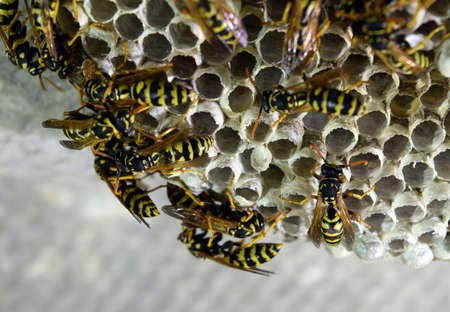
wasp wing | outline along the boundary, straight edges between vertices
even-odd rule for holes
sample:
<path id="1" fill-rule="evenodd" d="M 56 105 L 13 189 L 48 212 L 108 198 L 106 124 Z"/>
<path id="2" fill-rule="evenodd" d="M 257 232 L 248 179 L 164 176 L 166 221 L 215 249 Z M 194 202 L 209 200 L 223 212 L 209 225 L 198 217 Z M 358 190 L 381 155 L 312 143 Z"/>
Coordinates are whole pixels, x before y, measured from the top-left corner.
<path id="1" fill-rule="evenodd" d="M 321 242 L 323 237 L 321 230 L 321 224 L 323 216 L 324 211 L 323 210 L 322 195 L 318 195 L 316 201 L 316 205 L 314 211 L 313 219 L 312 219 L 310 227 L 308 231 L 308 235 L 316 247 L 320 247 Z"/>
<path id="2" fill-rule="evenodd" d="M 223 15 L 225 22 L 243 47 L 246 47 L 247 45 L 248 36 L 245 27 L 244 27 L 240 18 L 238 14 L 222 0 L 210 0 L 209 2 L 216 7 L 216 9 L 219 13 Z"/>
<path id="3" fill-rule="evenodd" d="M 342 194 L 338 194 L 337 198 L 337 202 L 338 208 L 341 218 L 343 222 L 344 231 L 344 235 L 346 239 L 347 244 L 350 246 L 353 244 L 355 233 L 354 227 L 351 221 L 351 218 L 348 211 L 344 201 L 343 198 Z"/>
<path id="4" fill-rule="evenodd" d="M 237 228 L 240 222 L 236 221 L 232 221 L 209 215 L 204 213 L 198 209 L 192 209 L 181 207 L 168 206 L 164 206 L 162 209 L 166 214 L 179 220 L 183 221 L 183 226 L 194 227 L 221 233 L 228 234 L 228 230 L 231 228 Z"/>
<path id="5" fill-rule="evenodd" d="M 87 129 L 93 127 L 95 123 L 95 119 L 93 118 L 89 118 L 81 120 L 75 119 L 66 119 L 62 120 L 58 119 L 50 119 L 42 122 L 41 126 L 45 128 L 60 129 Z"/>

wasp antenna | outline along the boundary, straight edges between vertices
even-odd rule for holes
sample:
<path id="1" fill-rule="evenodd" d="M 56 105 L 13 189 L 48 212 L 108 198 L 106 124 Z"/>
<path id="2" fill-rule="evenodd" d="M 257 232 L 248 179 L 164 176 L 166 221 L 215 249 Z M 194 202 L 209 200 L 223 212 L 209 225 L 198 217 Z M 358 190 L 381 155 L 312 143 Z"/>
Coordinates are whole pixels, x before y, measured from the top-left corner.
<path id="1" fill-rule="evenodd" d="M 366 166 L 368 165 L 368 161 L 366 160 L 359 160 L 352 162 L 348 164 L 348 167 L 354 167 L 362 165 Z"/>
<path id="2" fill-rule="evenodd" d="M 255 81 L 252 76 L 251 77 L 250 71 L 248 67 L 246 67 L 245 70 L 246 75 L 250 82 L 253 86 L 254 87 L 256 92 L 259 94 L 261 94 L 261 93 L 257 86 Z"/>
<path id="3" fill-rule="evenodd" d="M 310 148 L 314 150 L 315 150 L 319 157 L 325 161 L 326 163 L 326 160 L 322 153 L 319 149 L 317 145 L 314 143 L 310 145 Z"/>
<path id="4" fill-rule="evenodd" d="M 257 128 L 258 128 L 263 109 L 263 103 L 260 107 L 258 115 L 256 119 L 252 128 L 251 135 L 251 136 L 252 141 L 255 137 Z"/>

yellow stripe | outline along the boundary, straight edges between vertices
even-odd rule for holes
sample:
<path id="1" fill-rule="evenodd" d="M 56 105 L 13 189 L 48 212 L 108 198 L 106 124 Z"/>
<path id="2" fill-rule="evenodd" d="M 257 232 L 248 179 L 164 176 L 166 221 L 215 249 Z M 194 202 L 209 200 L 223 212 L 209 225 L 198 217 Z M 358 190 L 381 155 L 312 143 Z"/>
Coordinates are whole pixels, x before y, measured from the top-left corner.
<path id="1" fill-rule="evenodd" d="M 166 106 L 165 99 L 164 100 L 165 90 L 165 86 L 163 82 L 159 81 L 158 82 L 158 89 L 157 93 L 158 97 L 158 105 L 161 106 Z"/>
<path id="2" fill-rule="evenodd" d="M 340 94 L 337 99 L 337 103 L 335 109 L 336 113 L 334 114 L 339 115 L 340 115 L 341 112 L 343 107 L 344 97 L 345 99 L 345 94 L 344 92 L 340 92 Z"/>
<path id="3" fill-rule="evenodd" d="M 254 248 L 251 248 L 250 253 L 250 259 L 252 259 L 254 263 L 256 263 L 255 267 L 256 266 L 262 265 L 261 264 L 261 263 L 258 258 L 256 254 L 257 246 L 255 245 L 253 246 L 252 247 Z M 248 263 L 245 263 L 247 267 L 249 267 Z"/>
<path id="4" fill-rule="evenodd" d="M 356 108 L 358 105 L 358 100 L 357 98 L 353 98 L 353 100 L 351 102 L 351 108 L 349 110 L 349 115 L 352 116 L 354 115 Z"/>

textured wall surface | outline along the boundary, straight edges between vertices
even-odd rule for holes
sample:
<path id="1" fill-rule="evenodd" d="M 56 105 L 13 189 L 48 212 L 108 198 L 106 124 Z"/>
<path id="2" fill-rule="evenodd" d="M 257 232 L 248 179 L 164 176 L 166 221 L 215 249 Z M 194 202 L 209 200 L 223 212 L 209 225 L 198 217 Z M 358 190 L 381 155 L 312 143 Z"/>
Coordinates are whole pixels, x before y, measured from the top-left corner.
<path id="1" fill-rule="evenodd" d="M 39 128 L 41 120 L 51 117 L 58 117 L 66 107 L 74 107 L 78 101 L 75 94 L 41 91 L 37 80 L 17 70 L 2 57 L 0 61 L 1 78 L 0 83 L 0 145 L 0 249 L 2 253 L 0 260 L 0 311 L 212 311 L 271 311 L 324 311 L 328 309 L 336 312 L 353 310 L 374 311 L 448 311 L 449 302 L 447 278 L 450 274 L 450 266 L 445 262 L 435 262 L 420 270 L 412 270 L 398 260 L 366 264 L 354 256 L 338 259 L 308 243 L 300 240 L 284 246 L 279 256 L 264 267 L 277 273 L 269 279 L 225 268 L 214 263 L 198 261 L 175 239 L 180 229 L 178 222 L 164 215 L 150 220 L 151 230 L 137 224 L 113 197 L 105 185 L 95 176 L 92 166 L 92 157 L 88 151 L 65 151 L 57 142 L 58 133 Z"/>

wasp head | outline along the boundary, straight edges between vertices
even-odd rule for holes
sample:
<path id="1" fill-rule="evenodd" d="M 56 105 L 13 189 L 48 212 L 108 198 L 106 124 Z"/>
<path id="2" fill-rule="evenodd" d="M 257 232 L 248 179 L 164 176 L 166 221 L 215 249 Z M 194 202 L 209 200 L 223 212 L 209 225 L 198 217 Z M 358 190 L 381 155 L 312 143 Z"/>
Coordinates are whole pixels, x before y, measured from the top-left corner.
<path id="1" fill-rule="evenodd" d="M 322 177 L 331 178 L 335 178 L 343 182 L 344 180 L 345 182 L 345 177 L 343 171 L 343 166 L 336 165 L 325 163 L 325 164 L 321 166 L 321 173 Z"/>

